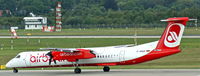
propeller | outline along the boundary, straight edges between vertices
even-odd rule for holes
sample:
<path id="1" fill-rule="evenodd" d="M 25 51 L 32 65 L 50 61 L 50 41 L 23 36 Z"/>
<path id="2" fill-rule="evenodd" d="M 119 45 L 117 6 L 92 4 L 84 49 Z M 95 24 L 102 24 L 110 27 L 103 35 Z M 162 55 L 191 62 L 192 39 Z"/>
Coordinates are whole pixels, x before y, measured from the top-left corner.
<path id="1" fill-rule="evenodd" d="M 46 54 L 46 55 L 50 57 L 49 60 L 49 64 L 50 66 L 53 58 L 52 51 L 51 51 Z M 56 64 L 56 60 L 53 60 L 55 64 Z"/>

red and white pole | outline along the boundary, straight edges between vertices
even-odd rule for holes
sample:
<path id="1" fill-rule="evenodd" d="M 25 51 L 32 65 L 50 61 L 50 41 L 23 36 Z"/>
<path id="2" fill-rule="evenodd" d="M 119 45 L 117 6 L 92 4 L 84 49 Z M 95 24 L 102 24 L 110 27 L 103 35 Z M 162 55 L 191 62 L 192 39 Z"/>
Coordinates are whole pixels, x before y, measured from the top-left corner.
<path id="1" fill-rule="evenodd" d="M 61 31 L 61 29 L 62 27 L 61 28 L 62 22 L 62 15 L 61 10 L 62 6 L 61 8 L 61 2 L 57 2 L 56 13 L 56 24 L 55 31 Z"/>

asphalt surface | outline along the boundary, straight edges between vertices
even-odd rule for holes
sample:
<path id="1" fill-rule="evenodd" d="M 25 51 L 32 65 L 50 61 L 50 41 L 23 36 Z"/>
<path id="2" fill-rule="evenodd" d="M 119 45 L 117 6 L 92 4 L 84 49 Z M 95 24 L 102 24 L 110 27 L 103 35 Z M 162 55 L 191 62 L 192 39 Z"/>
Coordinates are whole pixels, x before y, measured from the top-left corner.
<path id="1" fill-rule="evenodd" d="M 19 36 L 19 38 L 160 38 L 160 36 Z M 183 36 L 183 38 L 200 38 L 200 35 L 195 35 L 193 36 Z M 12 38 L 12 36 L 0 36 L 0 38 Z"/>
<path id="2" fill-rule="evenodd" d="M 74 74 L 73 70 L 19 70 L 19 73 L 12 73 L 12 70 L 1 70 L 0 72 L 0 76 L 200 76 L 200 69 L 111 69 L 111 71 L 109 72 L 104 72 L 100 69 L 96 70 L 97 69 L 90 70 L 82 69 L 82 73 L 80 74 Z"/>

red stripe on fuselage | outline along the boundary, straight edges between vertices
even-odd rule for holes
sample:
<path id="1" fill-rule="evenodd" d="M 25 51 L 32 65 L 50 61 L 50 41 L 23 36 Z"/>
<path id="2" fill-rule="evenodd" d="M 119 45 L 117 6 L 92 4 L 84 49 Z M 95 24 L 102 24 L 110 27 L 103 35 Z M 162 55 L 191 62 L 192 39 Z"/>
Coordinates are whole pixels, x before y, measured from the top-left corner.
<path id="1" fill-rule="evenodd" d="M 125 61 L 122 63 L 120 62 L 119 61 L 117 65 L 127 65 L 136 64 L 148 61 L 156 59 L 167 56 L 174 54 L 175 54 L 181 51 L 181 50 L 176 49 L 178 50 L 172 49 L 163 49 L 160 51 L 152 51 L 148 54 L 144 56 L 131 60 Z"/>

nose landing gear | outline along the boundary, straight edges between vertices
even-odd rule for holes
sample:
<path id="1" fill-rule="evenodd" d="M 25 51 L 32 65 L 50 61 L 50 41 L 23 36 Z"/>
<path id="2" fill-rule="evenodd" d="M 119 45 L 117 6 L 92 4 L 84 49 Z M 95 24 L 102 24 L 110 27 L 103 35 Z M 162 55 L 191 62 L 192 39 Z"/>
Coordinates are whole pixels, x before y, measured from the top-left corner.
<path id="1" fill-rule="evenodd" d="M 18 69 L 17 68 L 13 68 L 13 73 L 18 73 Z"/>

